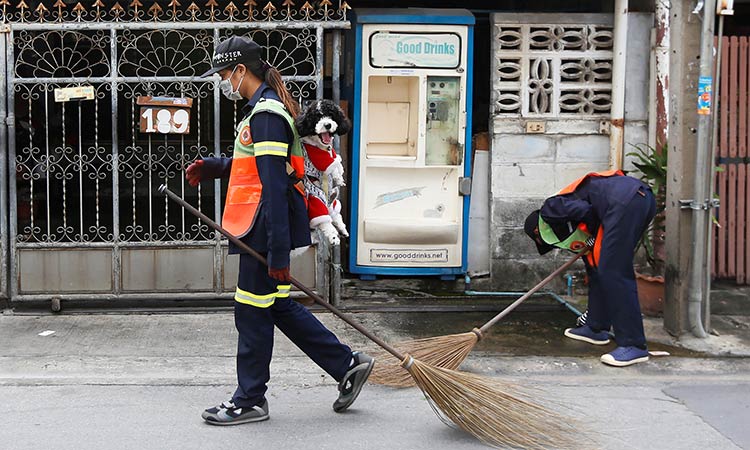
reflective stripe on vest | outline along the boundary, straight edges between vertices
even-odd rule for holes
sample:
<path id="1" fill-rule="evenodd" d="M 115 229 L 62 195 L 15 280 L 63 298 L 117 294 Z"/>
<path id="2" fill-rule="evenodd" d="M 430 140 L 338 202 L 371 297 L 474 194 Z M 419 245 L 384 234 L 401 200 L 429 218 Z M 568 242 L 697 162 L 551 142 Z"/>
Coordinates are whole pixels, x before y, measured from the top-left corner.
<path id="1" fill-rule="evenodd" d="M 284 118 L 293 132 L 294 137 L 288 163 L 292 170 L 287 172 L 293 172 L 294 177 L 299 180 L 303 179 L 305 171 L 304 152 L 299 136 L 294 123 L 294 120 L 284 107 L 283 103 L 272 99 L 261 99 L 252 111 L 251 116 L 255 114 L 257 110 L 277 113 Z M 286 156 L 286 146 L 284 149 L 284 155 L 280 155 L 279 148 L 275 145 L 284 143 L 264 142 L 255 144 L 256 156 L 261 156 L 261 154 Z M 297 182 L 294 186 L 302 196 L 306 199 L 306 195 L 303 183 Z M 293 173 L 287 173 L 291 176 Z"/>
<path id="2" fill-rule="evenodd" d="M 255 143 L 251 140 L 250 122 L 253 116 L 260 112 L 270 112 L 282 116 L 287 122 L 293 132 L 290 160 L 296 176 L 300 177 L 304 176 L 304 155 L 293 120 L 281 102 L 268 99 L 261 99 L 255 106 L 250 114 L 240 122 L 238 128 L 239 132 L 234 144 L 234 151 L 224 211 L 222 221 L 222 226 L 235 237 L 243 237 L 251 230 L 256 218 L 262 193 L 262 183 L 259 176 L 255 157 L 269 155 L 286 157 L 289 153 L 289 145 L 283 142 L 267 141 Z M 304 198 L 304 190 L 300 191 Z"/>
<path id="3" fill-rule="evenodd" d="M 289 155 L 290 164 L 294 169 L 296 177 L 300 179 L 304 177 L 304 151 L 298 133 L 294 124 L 294 120 L 284 107 L 283 103 L 272 99 L 261 99 L 254 107 L 248 119 L 248 120 L 257 113 L 262 111 L 276 113 L 285 119 L 293 133 L 293 141 L 291 145 L 291 151 Z M 255 156 L 261 156 L 261 151 L 265 154 L 279 154 L 272 152 L 282 150 L 275 145 L 281 144 L 284 145 L 284 143 L 264 142 L 255 144 Z M 287 147 L 283 148 L 284 156 L 287 156 Z"/>
<path id="4" fill-rule="evenodd" d="M 273 305 L 276 298 L 282 298 L 289 297 L 291 285 L 277 285 L 277 292 L 266 294 L 256 294 L 243 290 L 238 287 L 235 294 L 235 301 L 248 305 L 260 308 L 267 308 Z"/>

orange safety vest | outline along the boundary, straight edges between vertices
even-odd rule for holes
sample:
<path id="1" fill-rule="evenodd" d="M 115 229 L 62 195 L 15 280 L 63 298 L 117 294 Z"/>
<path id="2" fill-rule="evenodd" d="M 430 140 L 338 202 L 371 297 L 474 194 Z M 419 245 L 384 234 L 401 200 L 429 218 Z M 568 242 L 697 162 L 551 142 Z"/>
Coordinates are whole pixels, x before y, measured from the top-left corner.
<path id="1" fill-rule="evenodd" d="M 287 157 L 288 175 L 301 179 L 304 175 L 304 155 L 297 131 L 294 125 L 294 121 L 281 102 L 271 99 L 261 99 L 255 106 L 250 114 L 242 120 L 238 127 L 239 132 L 234 143 L 234 151 L 222 222 L 222 227 L 238 238 L 246 235 L 253 227 L 258 211 L 262 193 L 262 185 L 255 158 L 259 156 L 270 155 Z M 250 126 L 251 117 L 260 112 L 271 112 L 281 116 L 289 123 L 294 138 L 291 147 L 291 155 L 289 155 L 289 145 L 285 143 L 269 141 L 253 143 Z M 301 182 L 297 182 L 294 187 L 305 197 L 304 187 Z"/>
<path id="2" fill-rule="evenodd" d="M 584 182 L 590 178 L 595 177 L 601 177 L 603 178 L 617 176 L 626 176 L 622 170 L 607 170 L 609 171 L 597 172 L 591 172 L 573 182 L 559 191 L 556 195 L 564 195 L 573 193 Z M 596 267 L 599 260 L 603 238 L 603 226 L 600 224 L 596 237 L 594 247 L 592 251 L 585 255 L 586 259 L 592 267 Z M 585 227 L 585 224 L 580 224 L 584 227 Z"/>

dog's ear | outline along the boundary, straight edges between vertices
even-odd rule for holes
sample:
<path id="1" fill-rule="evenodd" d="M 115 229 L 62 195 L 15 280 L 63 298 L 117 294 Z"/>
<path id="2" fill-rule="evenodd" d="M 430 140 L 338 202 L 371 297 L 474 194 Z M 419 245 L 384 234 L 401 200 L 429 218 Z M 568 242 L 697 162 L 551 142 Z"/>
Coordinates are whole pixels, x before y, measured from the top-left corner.
<path id="1" fill-rule="evenodd" d="M 315 112 L 315 102 L 307 107 L 304 111 L 299 114 L 295 120 L 295 126 L 300 136 L 306 136 L 314 134 L 314 129 L 316 120 L 314 112 Z"/>
<path id="2" fill-rule="evenodd" d="M 351 123 L 349 119 L 344 115 L 342 110 L 342 114 L 340 118 L 341 119 L 337 119 L 338 126 L 336 132 L 336 134 L 340 135 L 344 135 L 348 133 L 350 131 L 351 127 Z"/>
<path id="3" fill-rule="evenodd" d="M 351 128 L 351 123 L 347 117 L 345 113 L 341 107 L 332 102 L 331 103 L 332 113 L 332 117 L 338 125 L 336 132 L 336 134 L 341 135 L 347 134 Z"/>
<path id="4" fill-rule="evenodd" d="M 303 129 L 305 117 L 304 112 L 298 115 L 295 119 L 294 123 L 295 127 L 296 128 L 298 133 L 302 136 L 302 129 Z"/>

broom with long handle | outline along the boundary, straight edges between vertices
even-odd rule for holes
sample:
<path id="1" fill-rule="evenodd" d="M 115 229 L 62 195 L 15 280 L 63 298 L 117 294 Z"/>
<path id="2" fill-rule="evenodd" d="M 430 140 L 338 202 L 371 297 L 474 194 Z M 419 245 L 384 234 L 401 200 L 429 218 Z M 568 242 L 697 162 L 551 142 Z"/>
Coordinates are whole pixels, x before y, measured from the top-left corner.
<path id="1" fill-rule="evenodd" d="M 448 425 L 454 424 L 492 447 L 537 448 L 580 448 L 580 441 L 574 437 L 576 431 L 569 421 L 539 403 L 520 387 L 514 384 L 476 375 L 429 365 L 399 351 L 379 338 L 320 297 L 293 277 L 291 283 L 319 304 L 327 309 L 399 360 L 425 395 L 436 414 Z M 227 238 L 241 249 L 266 264 L 265 258 L 170 190 L 164 184 L 157 189 Z"/>
<path id="2" fill-rule="evenodd" d="M 479 328 L 474 328 L 470 332 L 405 341 L 394 345 L 399 349 L 428 364 L 449 369 L 457 369 L 472 350 L 476 344 L 490 328 L 573 264 L 587 252 L 581 252 L 574 256 L 531 289 Z M 390 358 L 383 358 L 384 361 L 380 363 L 374 368 L 369 380 L 374 383 L 397 387 L 407 387 L 415 385 L 413 379 L 401 366 Z M 381 352 L 375 352 L 374 357 L 383 356 Z"/>

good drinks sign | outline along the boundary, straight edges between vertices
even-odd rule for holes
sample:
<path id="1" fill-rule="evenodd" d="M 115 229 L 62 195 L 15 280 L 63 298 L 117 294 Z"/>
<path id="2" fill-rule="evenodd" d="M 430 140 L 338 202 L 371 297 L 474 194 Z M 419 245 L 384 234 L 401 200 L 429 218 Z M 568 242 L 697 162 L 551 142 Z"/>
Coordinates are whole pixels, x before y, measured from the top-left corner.
<path id="1" fill-rule="evenodd" d="M 370 63 L 372 67 L 381 68 L 435 68 L 454 69 L 460 66 L 460 52 L 461 46 L 460 37 L 454 33 L 417 33 L 395 32 L 376 32 L 370 38 Z"/>

